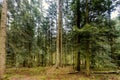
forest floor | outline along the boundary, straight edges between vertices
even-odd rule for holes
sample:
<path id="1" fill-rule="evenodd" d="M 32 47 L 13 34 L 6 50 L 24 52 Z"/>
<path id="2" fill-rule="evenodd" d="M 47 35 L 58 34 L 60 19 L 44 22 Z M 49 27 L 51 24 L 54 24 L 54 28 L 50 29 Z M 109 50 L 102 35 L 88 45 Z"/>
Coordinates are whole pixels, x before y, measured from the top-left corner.
<path id="1" fill-rule="evenodd" d="M 86 77 L 84 73 L 82 73 L 74 72 L 71 67 L 69 67 L 61 68 L 57 69 L 53 67 L 45 67 L 47 68 L 41 67 L 37 67 L 39 68 L 18 68 L 20 69 L 13 68 L 7 69 L 6 73 L 5 78 L 4 80 L 120 80 L 120 75 L 114 74 L 98 74 L 100 75 L 96 74 L 92 74 L 92 75 L 88 77 L 87 75 Z"/>

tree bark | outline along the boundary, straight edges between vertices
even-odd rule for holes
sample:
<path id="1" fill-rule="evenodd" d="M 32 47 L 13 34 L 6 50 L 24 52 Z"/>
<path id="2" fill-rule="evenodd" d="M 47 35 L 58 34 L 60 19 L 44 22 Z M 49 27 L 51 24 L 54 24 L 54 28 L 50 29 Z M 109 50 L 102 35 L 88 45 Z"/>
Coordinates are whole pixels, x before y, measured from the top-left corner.
<path id="1" fill-rule="evenodd" d="M 90 74 L 90 52 L 91 54 L 90 47 L 90 40 L 89 42 L 90 35 L 88 35 L 86 46 L 86 75 L 89 76 Z M 88 0 L 86 0 L 86 24 L 89 23 L 89 18 L 88 5 Z"/>
<path id="2" fill-rule="evenodd" d="M 90 74 L 90 43 L 88 39 L 86 47 L 87 48 L 86 51 L 86 75 L 89 76 Z"/>
<path id="3" fill-rule="evenodd" d="M 3 2 L 2 6 L 3 4 L 2 8 L 1 19 L 0 32 L 0 80 L 2 79 L 5 72 L 6 56 L 6 30 L 7 16 L 7 2 L 6 1 L 8 0 L 3 0 Z"/>
<path id="4" fill-rule="evenodd" d="M 57 33 L 58 31 L 57 36 L 57 48 L 56 61 L 56 66 L 57 68 L 61 66 L 62 66 L 62 60 L 61 62 L 62 58 L 62 0 L 58 0 L 58 12 L 57 10 L 58 14 L 58 16 L 57 23 L 58 21 L 57 28 Z"/>
<path id="5" fill-rule="evenodd" d="M 78 44 L 77 49 L 77 59 L 76 57 L 77 61 L 77 65 L 76 70 L 79 71 L 80 71 L 80 50 L 79 52 L 80 48 L 79 50 L 80 44 L 79 46 L 80 42 L 80 35 L 78 35 L 76 41 L 77 39 L 77 46 Z M 80 0 L 77 0 L 77 23 L 76 23 L 78 28 L 80 28 Z"/>

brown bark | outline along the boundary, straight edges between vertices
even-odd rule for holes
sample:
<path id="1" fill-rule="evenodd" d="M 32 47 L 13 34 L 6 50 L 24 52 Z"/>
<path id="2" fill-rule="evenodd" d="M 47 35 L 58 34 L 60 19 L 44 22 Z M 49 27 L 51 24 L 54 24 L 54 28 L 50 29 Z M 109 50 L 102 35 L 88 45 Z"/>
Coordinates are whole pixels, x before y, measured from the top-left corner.
<path id="1" fill-rule="evenodd" d="M 57 33 L 58 31 L 57 36 L 57 47 L 56 50 L 57 48 L 56 61 L 56 66 L 57 68 L 61 66 L 62 66 L 62 60 L 61 62 L 62 58 L 62 0 L 58 0 L 58 12 L 57 10 L 58 14 L 58 16 L 57 23 L 58 21 L 57 28 Z"/>
<path id="2" fill-rule="evenodd" d="M 1 15 L 1 19 L 0 32 L 0 79 L 2 79 L 5 72 L 5 66 L 6 62 L 5 64 L 6 60 L 6 29 L 7 15 L 7 4 L 6 0 L 3 0 L 3 3 Z"/>
<path id="3" fill-rule="evenodd" d="M 88 39 L 86 47 L 86 75 L 89 76 L 90 74 L 90 43 Z"/>
<path id="4" fill-rule="evenodd" d="M 86 43 L 86 75 L 89 76 L 90 74 L 90 52 L 91 54 L 90 47 L 90 41 L 89 40 L 90 36 L 88 34 L 88 41 Z M 89 23 L 89 18 L 88 5 L 88 0 L 86 0 L 86 24 Z"/>
<path id="5" fill-rule="evenodd" d="M 77 63 L 76 70 L 79 71 L 80 71 L 80 49 L 79 51 L 80 43 L 80 35 L 78 35 L 76 39 L 77 41 L 77 46 L 78 44 L 77 49 L 77 56 L 76 54 Z M 77 21 L 76 20 L 77 24 L 76 22 L 78 28 L 80 28 L 80 0 L 77 0 L 77 10 L 76 8 L 77 12 L 77 17 L 76 15 Z"/>

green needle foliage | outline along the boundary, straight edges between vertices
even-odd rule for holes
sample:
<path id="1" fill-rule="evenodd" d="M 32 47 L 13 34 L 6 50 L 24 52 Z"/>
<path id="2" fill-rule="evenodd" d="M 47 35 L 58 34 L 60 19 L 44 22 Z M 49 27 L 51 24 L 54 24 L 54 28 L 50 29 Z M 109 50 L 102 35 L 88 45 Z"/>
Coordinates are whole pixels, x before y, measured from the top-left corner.
<path id="1" fill-rule="evenodd" d="M 120 16 L 117 17 L 119 18 L 111 19 L 111 14 L 116 8 L 117 10 L 117 5 L 119 8 L 119 0 L 63 0 L 62 2 L 63 6 L 61 6 L 62 10 L 62 44 L 61 65 L 64 66 L 73 66 L 73 69 L 76 70 L 81 71 L 87 68 L 86 63 L 89 67 L 89 69 L 103 70 L 106 69 L 117 69 L 120 65 Z M 15 68 L 23 67 L 27 67 L 52 66 L 56 64 L 56 48 L 59 46 L 56 46 L 57 42 L 56 41 L 58 31 L 57 30 L 57 23 L 58 25 L 57 18 L 58 14 L 57 11 L 58 7 L 57 9 L 58 4 L 57 4 L 56 0 L 47 0 L 46 3 L 48 7 L 49 8 L 45 9 L 46 8 L 44 4 L 45 0 L 8 0 L 7 31 L 7 37 L 6 46 L 7 44 L 6 53 L 6 59 L 7 67 L 17 67 Z M 0 4 L 0 13 L 2 8 L 1 3 Z"/>

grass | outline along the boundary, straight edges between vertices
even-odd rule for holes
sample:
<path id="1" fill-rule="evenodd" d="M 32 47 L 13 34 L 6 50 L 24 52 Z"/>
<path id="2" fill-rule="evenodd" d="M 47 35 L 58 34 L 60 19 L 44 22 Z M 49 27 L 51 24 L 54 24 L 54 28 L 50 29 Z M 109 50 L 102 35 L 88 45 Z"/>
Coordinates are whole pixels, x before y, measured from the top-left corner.
<path id="1" fill-rule="evenodd" d="M 15 68 L 11 68 L 7 69 L 5 76 L 5 79 L 3 80 L 120 80 L 120 75 L 111 74 L 107 75 L 109 74 L 103 75 L 105 74 L 96 75 L 98 74 L 93 74 L 90 76 L 88 77 L 84 75 L 86 74 L 82 73 L 74 73 L 68 74 L 73 71 L 71 69 L 70 67 L 56 69 L 52 67 L 38 67 L 36 68 L 21 68 L 17 69 Z"/>

